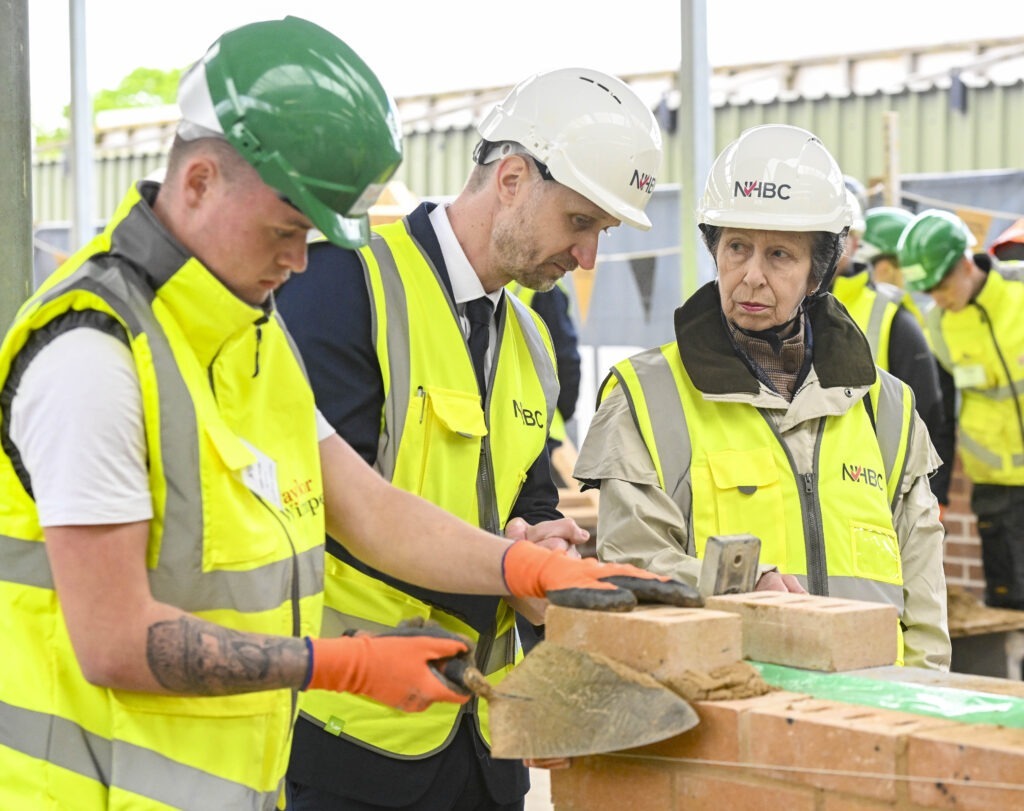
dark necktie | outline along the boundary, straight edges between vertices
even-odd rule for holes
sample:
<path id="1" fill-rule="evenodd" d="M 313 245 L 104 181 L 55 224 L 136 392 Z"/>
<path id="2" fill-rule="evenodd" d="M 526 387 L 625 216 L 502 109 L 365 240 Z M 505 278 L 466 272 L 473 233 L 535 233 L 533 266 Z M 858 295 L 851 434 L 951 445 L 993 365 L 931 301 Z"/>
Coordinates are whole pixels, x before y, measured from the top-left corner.
<path id="1" fill-rule="evenodd" d="M 470 325 L 468 344 L 481 395 L 486 391 L 485 366 L 485 359 L 489 341 L 489 331 L 493 313 L 493 305 L 490 299 L 485 296 L 467 302 L 465 306 L 465 313 Z"/>

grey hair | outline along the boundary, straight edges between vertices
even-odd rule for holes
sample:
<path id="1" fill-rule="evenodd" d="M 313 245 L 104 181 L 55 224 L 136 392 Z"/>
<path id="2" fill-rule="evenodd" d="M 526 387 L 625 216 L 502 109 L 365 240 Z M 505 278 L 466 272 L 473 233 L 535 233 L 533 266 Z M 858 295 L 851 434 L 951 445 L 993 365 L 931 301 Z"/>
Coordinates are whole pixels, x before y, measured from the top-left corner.
<path id="1" fill-rule="evenodd" d="M 811 258 L 811 272 L 810 277 L 816 288 L 820 288 L 823 281 L 829 280 L 845 247 L 848 228 L 839 234 L 823 231 L 812 231 Z M 700 229 L 704 243 L 713 259 L 715 258 L 717 249 L 723 230 L 721 226 L 702 224 Z"/>

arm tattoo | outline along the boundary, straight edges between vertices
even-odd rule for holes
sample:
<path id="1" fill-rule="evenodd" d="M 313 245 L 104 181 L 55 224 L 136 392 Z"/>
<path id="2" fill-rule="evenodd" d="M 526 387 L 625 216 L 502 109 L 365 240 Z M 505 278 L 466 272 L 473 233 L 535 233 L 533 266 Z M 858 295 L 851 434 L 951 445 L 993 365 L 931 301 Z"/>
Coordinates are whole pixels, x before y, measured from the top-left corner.
<path id="1" fill-rule="evenodd" d="M 187 615 L 176 620 L 157 622 L 148 628 L 146 654 L 150 671 L 161 685 L 172 692 L 205 696 L 224 695 L 263 690 L 300 687 L 308 666 L 308 655 L 305 643 L 301 638 L 269 636 L 241 632 Z"/>

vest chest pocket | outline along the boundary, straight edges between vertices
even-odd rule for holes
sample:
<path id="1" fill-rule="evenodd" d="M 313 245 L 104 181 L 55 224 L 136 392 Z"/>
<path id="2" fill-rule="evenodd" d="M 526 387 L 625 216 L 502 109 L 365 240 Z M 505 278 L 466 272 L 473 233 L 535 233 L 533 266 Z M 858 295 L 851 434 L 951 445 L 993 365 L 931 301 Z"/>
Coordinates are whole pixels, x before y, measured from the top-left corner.
<path id="1" fill-rule="evenodd" d="M 224 425 L 217 422 L 208 422 L 204 427 L 204 453 L 208 454 L 212 464 L 227 470 L 230 475 L 215 474 L 203 477 L 204 569 L 224 567 L 262 562 L 287 548 L 287 540 L 282 534 L 278 506 L 268 501 L 269 496 L 246 481 L 245 472 L 259 463 L 257 454 Z M 257 499 L 264 502 L 266 510 L 255 503 Z"/>
<path id="2" fill-rule="evenodd" d="M 474 484 L 479 462 L 482 439 L 488 432 L 479 395 L 455 390 L 432 387 L 423 387 L 411 398 L 394 477 L 395 484 L 438 504 L 464 518 L 476 515 L 476 492 Z"/>
<path id="3" fill-rule="evenodd" d="M 854 557 L 853 563 L 854 569 L 853 574 L 858 577 L 899 585 L 903 584 L 899 544 L 896 532 L 884 527 L 857 522 L 851 522 L 851 528 Z"/>
<path id="4" fill-rule="evenodd" d="M 787 564 L 786 545 L 786 524 L 779 470 L 769 447 L 750 450 L 730 450 L 707 453 L 706 486 L 703 498 L 698 488 L 698 469 L 693 468 L 695 532 L 700 556 L 708 536 L 716 534 L 754 534 L 762 540 L 762 559 L 785 570 Z M 707 527 L 706 532 L 699 529 L 703 526 Z"/>

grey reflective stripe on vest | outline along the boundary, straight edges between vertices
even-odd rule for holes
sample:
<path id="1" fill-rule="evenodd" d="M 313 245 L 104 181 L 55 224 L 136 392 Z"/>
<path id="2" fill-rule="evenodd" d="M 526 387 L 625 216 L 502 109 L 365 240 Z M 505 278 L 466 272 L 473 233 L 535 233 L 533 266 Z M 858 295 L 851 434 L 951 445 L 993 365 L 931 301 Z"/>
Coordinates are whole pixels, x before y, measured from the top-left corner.
<path id="1" fill-rule="evenodd" d="M 949 348 L 942 333 L 941 322 L 943 311 L 940 307 L 934 306 L 927 311 L 925 318 L 933 351 L 940 363 L 947 371 L 952 372 L 953 365 Z"/>
<path id="2" fill-rule="evenodd" d="M 556 370 L 529 308 L 519 299 L 506 293 L 504 297 L 506 302 L 506 318 L 509 306 L 514 310 L 530 354 L 532 363 L 537 374 L 544 392 L 549 425 L 556 409 L 559 386 Z"/>
<path id="3" fill-rule="evenodd" d="M 157 567 L 147 572 L 153 596 L 190 612 L 225 609 L 254 612 L 276 609 L 289 597 L 293 575 L 299 577 L 299 598 L 319 593 L 318 576 L 322 566 L 322 548 L 316 547 L 296 557 L 246 571 L 203 571 L 203 533 L 201 483 L 195 466 L 198 443 L 194 406 L 166 337 L 150 307 L 155 294 L 136 274 L 102 261 L 89 261 L 67 280 L 50 291 L 40 301 L 45 303 L 74 289 L 88 290 L 104 300 L 124 321 L 132 338 L 146 334 L 160 388 L 160 437 L 165 480 L 174 484 L 167 487 L 163 533 Z M 18 550 L 19 570 L 0 572 L 0 578 L 34 586 L 53 587 L 44 544 L 33 542 Z"/>
<path id="4" fill-rule="evenodd" d="M 370 298 L 371 327 L 374 346 L 377 348 L 380 338 L 386 338 L 390 385 L 385 393 L 383 430 L 379 438 L 377 455 L 374 466 L 387 480 L 393 478 L 402 434 L 409 405 L 409 383 L 411 375 L 409 320 L 404 286 L 398 273 L 395 259 L 385 239 L 373 233 L 368 246 L 377 263 L 384 292 L 387 332 L 385 336 L 380 335 L 380 325 L 377 319 L 377 309 L 373 304 L 374 291 L 369 278 L 369 271 L 364 267 L 368 294 Z"/>
<path id="5" fill-rule="evenodd" d="M 393 477 L 406 416 L 408 411 L 411 380 L 411 360 L 409 318 L 406 294 L 393 253 L 383 237 L 375 234 L 371 237 L 369 248 L 377 263 L 384 293 L 387 324 L 387 351 L 390 374 L 390 389 L 385 393 L 384 419 L 387 430 L 380 437 L 375 468 L 389 480 Z M 544 392 L 549 421 L 556 407 L 558 391 L 557 373 L 528 307 L 513 296 L 505 295 L 507 319 L 510 306 L 514 310 Z M 364 267 L 371 304 L 371 328 L 375 348 L 381 338 L 368 270 Z M 423 259 L 431 269 L 440 288 L 446 290 L 439 273 L 422 249 L 417 245 Z M 452 317 L 457 323 L 459 316 L 450 298 L 445 295 Z M 498 344 L 494 349 L 494 358 L 500 351 L 502 335 L 499 329 Z"/>
<path id="6" fill-rule="evenodd" d="M 90 732 L 69 720 L 0 702 L 0 745 L 108 786 L 114 786 L 175 808 L 260 809 L 267 811 L 275 808 L 278 792 L 260 793 L 247 786 L 230 781 L 170 759 L 153 751 L 120 741 L 114 742 Z M 112 772 L 115 756 L 117 761 L 116 783 Z"/>
<path id="7" fill-rule="evenodd" d="M 44 542 L 20 539 L 0 534 L 0 557 L 5 563 L 0 575 L 0 581 L 10 582 L 28 586 L 53 590 L 54 586 Z"/>
<path id="8" fill-rule="evenodd" d="M 873 298 L 872 306 L 865 333 L 868 340 L 873 358 L 879 358 L 881 334 L 884 318 L 890 299 L 876 292 Z"/>
<path id="9" fill-rule="evenodd" d="M 902 586 L 870 579 L 847 576 L 828 576 L 828 597 L 889 604 L 895 606 L 902 617 L 904 608 L 904 595 Z M 806 589 L 808 585 L 807 577 L 803 575 L 797 575 L 798 579 Z"/>
<path id="10" fill-rule="evenodd" d="M 983 389 L 972 387 L 966 387 L 960 390 L 967 391 L 993 401 L 998 401 L 1011 400 L 1020 395 L 1013 384 L 1007 384 L 997 387 Z M 1019 379 L 1014 382 L 1018 384 L 1022 381 Z"/>
<path id="11" fill-rule="evenodd" d="M 890 507 L 895 509 L 895 504 L 901 493 L 910 446 L 913 439 L 914 422 L 912 417 L 909 424 L 903 463 L 899 470 L 895 470 L 903 429 L 903 396 L 913 397 L 913 392 L 898 379 L 879 369 L 880 386 L 875 423 L 875 431 L 882 457 L 887 482 L 891 482 L 894 476 L 898 477 Z M 910 403 L 912 413 L 914 402 Z"/>
<path id="12" fill-rule="evenodd" d="M 997 454 L 990 451 L 970 436 L 961 426 L 958 435 L 958 443 L 963 450 L 976 458 L 986 466 L 993 469 L 1002 469 L 1004 460 Z M 1012 454 L 1011 459 L 1012 465 L 1016 467 L 1024 466 L 1024 454 Z"/>
<path id="13" fill-rule="evenodd" d="M 660 349 L 656 348 L 641 353 L 628 360 L 636 372 L 647 405 L 646 410 L 654 434 L 665 491 L 680 508 L 688 520 L 686 553 L 695 555 L 693 526 L 692 495 L 689 480 L 689 474 L 692 452 L 686 419 L 677 385 L 666 358 Z M 620 386 L 630 403 L 631 412 L 636 421 L 637 410 L 628 388 L 614 368 L 612 373 L 619 377 Z M 658 408 L 650 408 L 650 403 L 658 403 Z"/>

